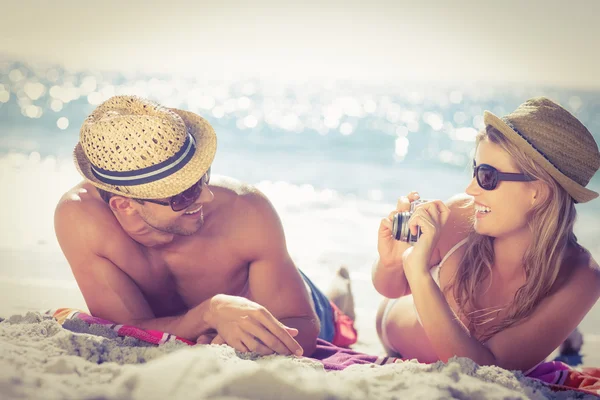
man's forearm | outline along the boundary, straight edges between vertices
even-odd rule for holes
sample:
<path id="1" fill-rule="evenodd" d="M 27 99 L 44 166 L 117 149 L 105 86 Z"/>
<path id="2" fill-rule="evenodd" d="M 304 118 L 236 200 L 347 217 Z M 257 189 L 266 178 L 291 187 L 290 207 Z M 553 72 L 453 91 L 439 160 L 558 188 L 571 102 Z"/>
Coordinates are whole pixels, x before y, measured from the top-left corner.
<path id="1" fill-rule="evenodd" d="M 195 342 L 200 335 L 212 329 L 206 321 L 206 316 L 210 303 L 211 299 L 208 299 L 181 315 L 147 319 L 134 319 L 126 323 L 143 329 L 160 330 Z"/>
<path id="2" fill-rule="evenodd" d="M 303 349 L 303 355 L 308 357 L 312 355 L 316 349 L 316 340 L 320 330 L 320 326 L 317 316 L 312 317 L 293 317 L 281 319 L 280 322 L 291 328 L 296 328 L 298 331 L 298 335 L 294 338 Z"/>

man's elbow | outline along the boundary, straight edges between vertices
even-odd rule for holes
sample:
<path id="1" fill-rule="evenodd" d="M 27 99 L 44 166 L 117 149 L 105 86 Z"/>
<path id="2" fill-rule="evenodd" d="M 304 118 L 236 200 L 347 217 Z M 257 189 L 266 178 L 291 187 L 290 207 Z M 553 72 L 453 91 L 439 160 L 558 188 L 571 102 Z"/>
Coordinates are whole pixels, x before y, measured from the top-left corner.
<path id="1" fill-rule="evenodd" d="M 319 332 L 320 331 L 316 331 L 316 334 L 312 334 L 308 337 L 306 338 L 305 343 L 302 344 L 303 350 L 303 356 L 309 357 L 313 355 L 316 350 L 317 346 L 317 340 Z M 310 332 L 313 333 L 315 332 Z"/>
<path id="2" fill-rule="evenodd" d="M 320 322 L 317 316 L 314 315 L 306 318 L 308 322 L 304 327 L 303 331 L 299 333 L 300 338 L 299 342 L 303 349 L 303 355 L 309 357 L 315 352 L 317 344 L 317 339 L 320 332 L 321 327 Z"/>

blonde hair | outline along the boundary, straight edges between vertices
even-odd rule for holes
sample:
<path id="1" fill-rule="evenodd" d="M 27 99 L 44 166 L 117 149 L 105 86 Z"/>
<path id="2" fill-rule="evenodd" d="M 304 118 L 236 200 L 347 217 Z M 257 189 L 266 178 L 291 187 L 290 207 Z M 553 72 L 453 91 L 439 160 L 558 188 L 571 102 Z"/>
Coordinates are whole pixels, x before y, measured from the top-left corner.
<path id="1" fill-rule="evenodd" d="M 484 140 L 497 144 L 511 156 L 516 165 L 522 172 L 534 177 L 548 187 L 548 195 L 541 198 L 528 213 L 527 218 L 528 227 L 533 234 L 532 243 L 523 256 L 523 266 L 526 277 L 526 283 L 518 289 L 512 302 L 505 306 L 491 309 L 480 309 L 477 295 L 480 283 L 491 275 L 494 260 L 493 237 L 478 234 L 474 231 L 470 233 L 464 254 L 452 282 L 444 291 L 452 289 L 460 314 L 466 316 L 470 324 L 469 328 L 483 342 L 499 332 L 527 318 L 534 310 L 544 297 L 550 293 L 556 280 L 568 247 L 579 246 L 573 231 L 576 215 L 573 198 L 542 168 L 516 146 L 509 141 L 495 128 L 488 126 L 476 136 L 476 147 Z M 504 309 L 508 310 L 506 317 L 490 329 L 478 330 L 480 326 L 494 319 Z"/>

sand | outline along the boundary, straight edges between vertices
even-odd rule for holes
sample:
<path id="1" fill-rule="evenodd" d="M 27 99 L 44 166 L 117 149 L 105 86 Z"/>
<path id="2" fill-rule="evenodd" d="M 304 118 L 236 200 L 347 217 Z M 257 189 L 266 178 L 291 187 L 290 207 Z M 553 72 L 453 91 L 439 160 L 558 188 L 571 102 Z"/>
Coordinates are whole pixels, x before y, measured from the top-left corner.
<path id="1" fill-rule="evenodd" d="M 473 399 L 541 399 L 594 398 L 573 392 L 554 393 L 536 381 L 523 377 L 521 373 L 508 371 L 495 367 L 479 367 L 468 359 L 455 358 L 446 363 L 428 365 L 410 361 L 384 366 L 357 365 L 338 372 L 325 372 L 321 364 L 311 359 L 279 356 L 259 357 L 248 354 L 240 354 L 226 346 L 190 346 L 172 342 L 160 347 L 149 347 L 133 339 L 114 338 L 113 332 L 88 326 L 80 321 L 73 323 L 65 329 L 50 318 L 31 312 L 23 316 L 15 315 L 0 323 L 0 391 L 3 399 L 41 398 L 48 399 L 277 399 L 380 399 L 417 398 L 442 399 L 452 398 Z"/>
<path id="2" fill-rule="evenodd" d="M 12 267 L 12 272 L 0 276 L 0 317 L 13 316 L 0 323 L 0 399 L 163 399 L 194 398 L 225 399 L 331 399 L 458 398 L 466 399 L 583 398 L 577 393 L 554 393 L 537 382 L 500 368 L 478 367 L 468 359 L 453 359 L 447 364 L 424 365 L 416 361 L 384 366 L 354 366 L 340 372 L 325 372 L 321 364 L 309 359 L 274 356 L 261 358 L 240 354 L 225 346 L 189 346 L 173 342 L 161 347 L 150 347 L 133 339 L 116 338 L 113 332 L 97 326 L 91 328 L 81 321 L 67 323 L 66 330 L 54 321 L 34 311 L 66 306 L 85 309 L 85 302 L 74 281 L 66 279 L 70 273 L 61 254 L 54 251 L 43 252 L 0 249 L 0 258 Z M 382 349 L 373 326 L 374 309 L 360 301 L 357 310 L 357 326 L 360 338 L 354 350 L 381 356 Z M 584 365 L 600 367 L 600 337 L 585 331 Z M 372 295 L 369 282 L 357 278 L 354 292 L 359 299 Z M 48 269 L 53 270 L 53 279 L 49 279 Z"/>

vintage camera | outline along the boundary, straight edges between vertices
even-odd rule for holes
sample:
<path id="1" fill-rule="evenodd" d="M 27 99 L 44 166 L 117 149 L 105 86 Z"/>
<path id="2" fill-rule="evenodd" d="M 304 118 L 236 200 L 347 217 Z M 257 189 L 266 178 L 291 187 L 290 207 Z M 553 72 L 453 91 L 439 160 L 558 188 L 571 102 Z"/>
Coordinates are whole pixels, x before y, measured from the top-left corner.
<path id="1" fill-rule="evenodd" d="M 421 230 L 420 227 L 417 227 L 417 234 L 413 236 L 410 231 L 408 222 L 414 211 L 415 207 L 419 204 L 427 202 L 427 200 L 419 200 L 411 201 L 410 207 L 410 211 L 400 212 L 394 215 L 393 219 L 393 223 L 392 236 L 397 240 L 407 242 L 413 244 L 417 242 L 421 234 Z"/>

